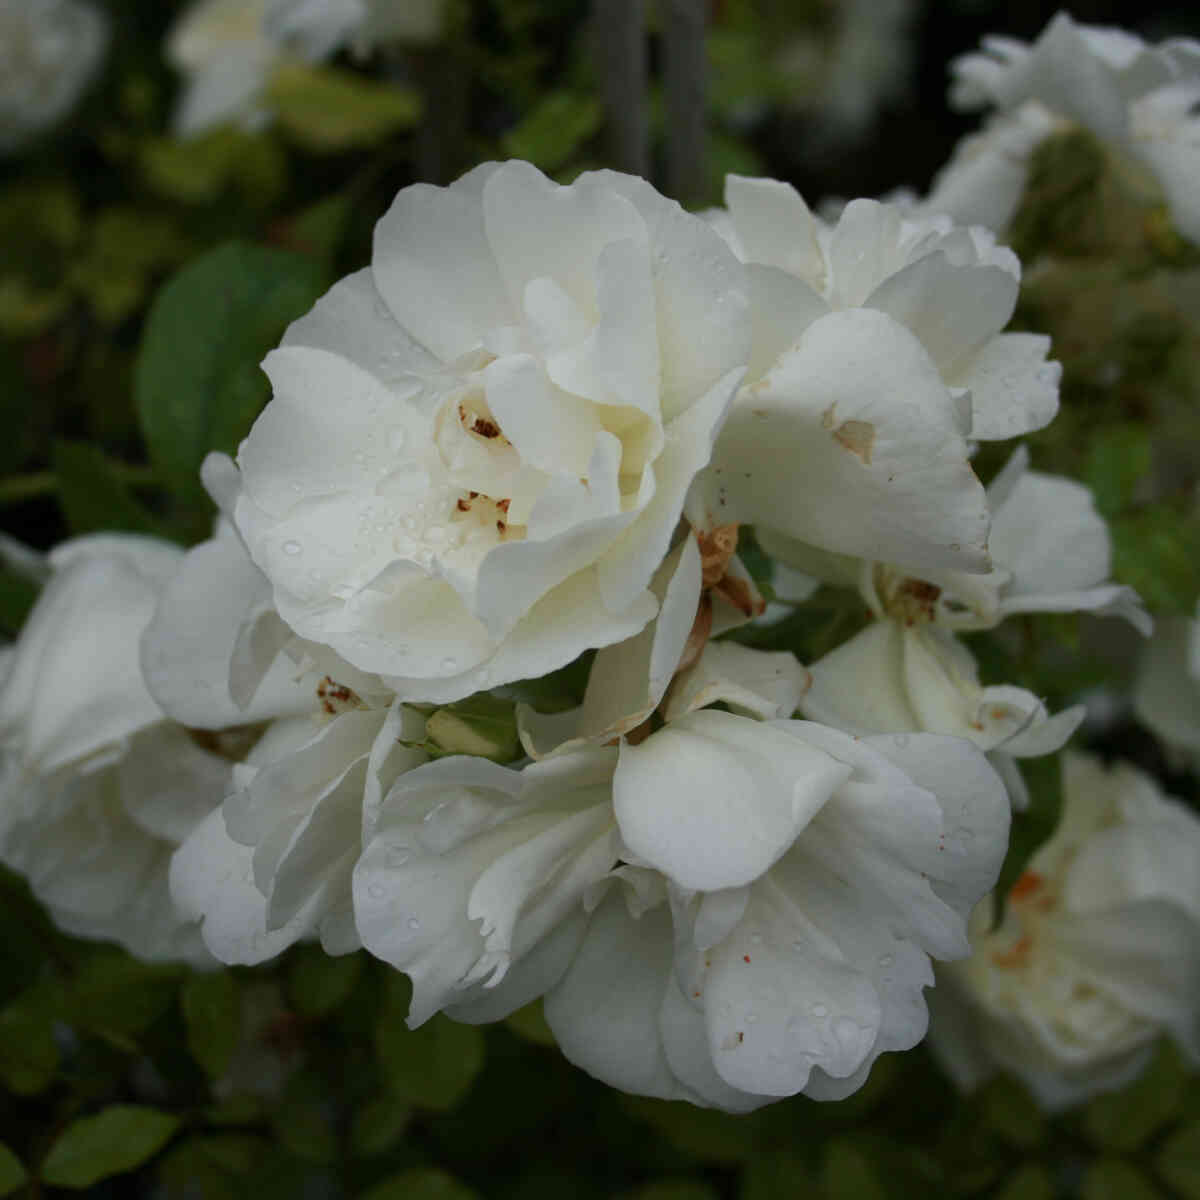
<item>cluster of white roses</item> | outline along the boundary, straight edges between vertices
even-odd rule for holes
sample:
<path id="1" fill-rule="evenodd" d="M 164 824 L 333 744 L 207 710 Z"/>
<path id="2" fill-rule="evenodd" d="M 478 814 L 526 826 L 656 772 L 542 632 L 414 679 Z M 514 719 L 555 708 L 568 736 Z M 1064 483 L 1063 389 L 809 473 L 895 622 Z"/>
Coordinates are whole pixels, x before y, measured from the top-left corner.
<path id="1" fill-rule="evenodd" d="M 1003 332 L 1017 303 L 1020 263 L 987 230 L 860 199 L 827 224 L 786 183 L 730 176 L 724 210 L 694 217 L 637 178 L 599 170 L 560 187 L 523 162 L 479 166 L 447 188 L 408 186 L 376 227 L 372 265 L 336 284 L 264 360 L 274 395 L 233 460 L 210 455 L 202 477 L 221 513 L 213 538 L 188 552 L 130 535 L 82 538 L 24 566 L 46 580 L 28 625 L 0 668 L 0 857 L 22 872 L 65 930 L 119 941 L 141 957 L 257 964 L 310 937 L 334 955 L 363 947 L 413 978 L 411 1025 L 442 1011 L 465 1022 L 493 1021 L 538 998 L 566 1056 L 622 1090 L 744 1112 L 784 1095 L 839 1099 L 860 1087 L 879 1053 L 910 1048 L 925 1035 L 932 962 L 970 954 L 968 918 L 994 887 L 1007 846 L 1011 806 L 1027 799 L 1016 758 L 1058 751 L 1081 720 L 1012 685 L 984 686 L 959 632 L 992 629 L 1012 613 L 1089 611 L 1151 627 L 1135 593 L 1109 582 L 1109 535 L 1083 486 L 1031 470 L 1021 448 L 985 491 L 970 463 L 978 442 L 1019 437 L 1053 420 L 1060 376 L 1044 336 Z M 1069 759 L 1065 825 L 1016 885 L 999 928 L 979 927 L 971 963 L 947 971 L 946 1029 L 971 1027 L 973 1057 L 1014 1064 L 1033 1043 L 1071 1067 L 1071 1084 L 1036 1086 L 1047 1097 L 1124 1078 L 1163 1028 L 1196 1052 L 1200 824 L 1141 779 Z M 808 670 L 789 653 L 758 651 L 720 636 L 771 614 L 737 550 L 743 524 L 776 562 L 776 595 L 800 602 L 822 581 L 857 588 L 875 620 Z M 522 756 L 504 755 L 462 702 L 485 692 L 496 703 L 592 652 L 583 704 L 565 713 L 514 705 Z"/>

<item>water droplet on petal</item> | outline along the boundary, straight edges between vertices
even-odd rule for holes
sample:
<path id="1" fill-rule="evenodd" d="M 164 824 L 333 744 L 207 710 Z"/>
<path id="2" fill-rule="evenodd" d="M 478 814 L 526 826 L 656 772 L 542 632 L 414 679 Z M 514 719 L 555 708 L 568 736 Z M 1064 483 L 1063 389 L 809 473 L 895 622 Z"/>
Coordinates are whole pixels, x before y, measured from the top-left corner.
<path id="1" fill-rule="evenodd" d="M 902 749 L 908 747 L 910 740 L 909 735 L 905 734 L 898 734 L 893 739 L 895 747 Z"/>
<path id="2" fill-rule="evenodd" d="M 300 542 L 293 540 L 288 540 L 283 543 L 282 548 L 283 552 L 290 556 L 295 556 L 301 553 L 302 548 Z"/>
<path id="3" fill-rule="evenodd" d="M 414 917 L 410 917 L 407 922 L 407 925 L 410 930 L 418 930 L 421 924 L 418 918 Z"/>
<path id="4" fill-rule="evenodd" d="M 388 445 L 390 450 L 395 451 L 402 449 L 406 441 L 406 431 L 400 427 L 391 431 L 388 437 Z"/>
<path id="5" fill-rule="evenodd" d="M 751 942 L 757 945 L 763 943 L 763 937 L 761 933 L 755 932 L 751 934 Z"/>
<path id="6" fill-rule="evenodd" d="M 441 663 L 442 669 L 447 672 L 452 672 L 456 670 L 458 665 L 456 659 L 452 657 L 445 657 Z"/>
<path id="7" fill-rule="evenodd" d="M 385 889 L 383 885 L 378 883 L 374 883 L 369 886 L 367 890 L 370 897 L 375 899 L 379 899 L 383 897 L 385 893 Z"/>
<path id="8" fill-rule="evenodd" d="M 758 1019 L 757 1014 L 752 1012 L 748 1012 L 745 1017 L 745 1021 L 748 1025 L 757 1023 Z"/>
<path id="9" fill-rule="evenodd" d="M 819 1003 L 813 1005 L 811 1010 L 814 1017 L 820 1019 L 826 1017 L 829 1011 L 826 1005 Z"/>
<path id="10" fill-rule="evenodd" d="M 894 956 L 890 954 L 883 954 L 878 960 L 879 966 L 886 968 L 894 964 Z"/>

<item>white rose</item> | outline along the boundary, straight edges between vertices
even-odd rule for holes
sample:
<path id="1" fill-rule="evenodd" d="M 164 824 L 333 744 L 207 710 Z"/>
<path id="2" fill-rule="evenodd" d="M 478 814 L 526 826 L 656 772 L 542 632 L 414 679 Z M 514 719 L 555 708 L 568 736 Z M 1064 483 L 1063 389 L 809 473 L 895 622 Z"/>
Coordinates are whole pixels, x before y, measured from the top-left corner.
<path id="1" fill-rule="evenodd" d="M 1177 229 L 1192 241 L 1200 241 L 1200 143 L 1195 105 L 1200 98 L 1200 41 L 1174 38 L 1152 46 L 1124 30 L 1076 24 L 1066 13 L 1059 13 L 1031 46 L 1008 38 L 986 37 L 981 51 L 954 60 L 951 100 L 961 108 L 993 107 L 1010 116 L 994 124 L 969 148 L 964 144 L 930 198 L 931 209 L 939 192 L 951 196 L 957 209 L 977 211 L 982 204 L 1003 218 L 997 229 L 1011 219 L 1033 148 L 1055 128 L 1081 125 L 1162 193 Z M 982 193 L 1001 177 L 1006 203 L 998 207 Z M 997 162 L 1005 154 L 1010 160 L 1006 168 Z M 1020 177 L 1018 189 L 1010 187 Z"/>
<path id="2" fill-rule="evenodd" d="M 795 190 L 777 181 L 727 177 L 727 212 L 715 220 L 749 268 L 754 338 L 747 379 L 719 439 L 712 466 L 703 476 L 711 522 L 742 521 L 836 553 L 888 558 L 914 566 L 987 570 L 987 511 L 983 489 L 970 468 L 968 439 L 1004 438 L 1043 426 L 1056 413 L 1059 367 L 1045 361 L 1048 338 L 1000 332 L 1013 313 L 1021 273 L 1016 257 L 981 229 L 957 229 L 946 219 L 906 220 L 897 207 L 859 199 L 848 204 L 833 227 L 815 219 Z"/>
<path id="3" fill-rule="evenodd" d="M 268 0 L 266 28 L 281 41 L 302 41 L 314 59 L 325 57 L 348 45 L 361 57 L 375 48 L 392 42 L 423 43 L 438 41 L 444 30 L 447 0 Z"/>
<path id="4" fill-rule="evenodd" d="M 15 646 L 7 651 L 0 695 L 0 754 L 4 764 L 0 793 L 0 854 L 8 865 L 26 876 L 58 925 L 76 935 L 119 942 L 139 957 L 209 962 L 190 921 L 174 909 L 167 894 L 167 866 L 174 849 L 222 799 L 231 774 L 229 759 L 195 742 L 185 729 L 167 720 L 141 680 L 137 641 L 182 553 L 170 544 L 133 536 L 101 535 L 63 543 L 48 557 L 52 572 Z"/>
<path id="5" fill-rule="evenodd" d="M 105 16 L 91 5 L 74 0 L 0 0 L 0 153 L 10 153 L 66 115 L 95 75 L 107 46 L 109 30 Z"/>
<path id="6" fill-rule="evenodd" d="M 1098 1092 L 1123 1086 L 1145 1066 L 1158 1035 L 1168 1032 L 1193 1061 L 1200 1061 L 1200 822 L 1187 808 L 1166 797 L 1146 774 L 1124 763 L 1106 768 L 1089 755 L 1064 754 L 1064 809 L 1058 830 L 1035 854 L 1009 893 L 1002 922 L 990 929 L 990 904 L 974 918 L 971 959 L 939 971 L 930 1044 L 953 1079 L 968 1090 L 998 1068 L 1017 1074 L 1049 1110 L 1062 1109 Z"/>
<path id="7" fill-rule="evenodd" d="M 648 585 L 667 551 L 692 478 L 705 463 L 746 360 L 748 337 L 743 269 L 709 227 L 635 178 L 599 171 L 560 188 L 525 163 L 481 166 L 447 188 L 406 187 L 377 227 L 373 265 L 336 285 L 265 360 L 275 395 L 240 449 L 241 488 L 232 513 L 252 556 L 271 582 L 276 610 L 300 636 L 331 647 L 354 666 L 381 674 L 402 697 L 443 703 L 513 679 L 540 676 L 582 652 L 636 635 L 658 609 Z"/>

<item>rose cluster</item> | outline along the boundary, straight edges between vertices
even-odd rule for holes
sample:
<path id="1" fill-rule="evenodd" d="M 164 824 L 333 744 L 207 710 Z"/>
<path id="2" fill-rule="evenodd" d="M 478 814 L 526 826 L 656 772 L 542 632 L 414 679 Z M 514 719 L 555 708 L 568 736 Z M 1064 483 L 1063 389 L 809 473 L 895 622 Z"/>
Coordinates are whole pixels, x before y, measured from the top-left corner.
<path id="1" fill-rule="evenodd" d="M 263 361 L 273 395 L 235 456 L 209 455 L 202 479 L 220 513 L 211 539 L 185 552 L 147 538 L 99 534 L 20 561 L 44 590 L 2 669 L 0 856 L 25 875 L 63 929 L 121 943 L 143 958 L 257 965 L 306 938 L 339 955 L 362 947 L 412 978 L 412 1026 L 442 1011 L 463 1022 L 494 1022 L 537 998 L 565 1056 L 615 1088 L 742 1112 L 794 1093 L 835 1100 L 859 1089 L 880 1053 L 909 1049 L 925 1036 L 934 961 L 972 960 L 943 970 L 947 1030 L 967 1007 L 986 1014 L 993 1060 L 1018 1059 L 1037 1038 L 1075 1039 L 1099 993 L 1121 1036 L 1103 1046 L 1101 1084 L 1126 1076 L 1160 1028 L 1196 1049 L 1196 820 L 1137 780 L 1070 758 L 1065 826 L 1015 886 L 1000 926 L 981 925 L 1007 849 L 1011 810 L 1028 802 L 1018 759 L 1059 751 L 1084 717 L 1010 684 L 985 684 L 961 634 L 992 629 L 1014 614 L 1092 612 L 1151 629 L 1137 594 L 1110 581 L 1110 536 L 1085 487 L 1032 469 L 1022 447 L 984 488 L 971 464 L 979 443 L 1021 437 L 1055 418 L 1060 372 L 1042 335 L 1008 332 L 1022 276 L 1018 258 L 984 227 L 862 199 L 826 222 L 786 183 L 730 176 L 723 210 L 693 216 L 636 177 L 596 170 L 565 187 L 517 161 L 479 166 L 448 187 L 407 186 L 376 226 L 371 265 L 337 283 Z M 862 631 L 810 665 L 747 637 L 796 609 L 823 583 L 856 589 L 872 618 Z M 572 665 L 587 678 L 573 706 L 547 703 L 547 678 Z M 1139 912 L 1170 913 L 1163 946 L 1135 946 Z M 1178 969 L 1131 987 L 1137 956 L 1162 952 Z M 1058 1011 L 1059 955 L 1070 958 L 1074 1009 Z M 1162 848 L 1161 874 L 1137 869 L 1151 845 Z M 1023 79 L 1036 80 L 1037 51 L 1019 59 Z"/>

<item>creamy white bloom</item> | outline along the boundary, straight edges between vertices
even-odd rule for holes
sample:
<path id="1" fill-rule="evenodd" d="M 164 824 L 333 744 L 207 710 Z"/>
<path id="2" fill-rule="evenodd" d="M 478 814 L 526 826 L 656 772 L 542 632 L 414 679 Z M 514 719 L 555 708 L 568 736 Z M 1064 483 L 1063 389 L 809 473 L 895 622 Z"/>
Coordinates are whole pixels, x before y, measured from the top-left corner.
<path id="1" fill-rule="evenodd" d="M 1031 46 L 1002 36 L 985 38 L 982 51 L 966 55 L 954 61 L 951 100 L 961 108 L 994 107 L 1002 114 L 980 133 L 966 140 L 936 182 L 927 207 L 1002 230 L 1015 212 L 1024 188 L 1029 158 L 1036 145 L 1054 130 L 1080 126 L 1090 131 L 1164 199 L 1178 230 L 1193 241 L 1200 241 L 1200 119 L 1194 113 L 1200 97 L 1200 41 L 1174 38 L 1152 46 L 1122 29 L 1080 25 L 1060 11 Z"/>
<path id="2" fill-rule="evenodd" d="M 947 218 L 907 220 L 896 206 L 856 199 L 832 226 L 816 219 L 793 188 L 774 180 L 727 178 L 727 212 L 713 219 L 749 267 L 754 335 L 749 370 L 704 479 L 710 521 L 744 520 L 829 551 L 897 561 L 913 566 L 987 570 L 987 508 L 983 490 L 970 467 L 968 440 L 1010 437 L 1047 424 L 1057 410 L 1059 366 L 1046 360 L 1047 337 L 1001 333 L 1014 310 L 1021 273 L 1016 257 L 983 230 L 955 228 Z"/>
<path id="3" fill-rule="evenodd" d="M 192 923 L 174 908 L 167 893 L 167 867 L 172 852 L 222 799 L 232 766 L 224 755 L 197 743 L 182 727 L 168 720 L 142 683 L 138 660 L 138 639 L 182 553 L 168 543 L 127 535 L 99 535 L 63 543 L 49 556 L 50 576 L 16 644 L 5 652 L 4 678 L 0 690 L 0 857 L 25 876 L 58 925 L 76 935 L 119 942 L 139 957 L 209 962 Z"/>
<path id="4" fill-rule="evenodd" d="M 1139 665 L 1133 692 L 1134 709 L 1139 719 L 1163 740 L 1170 751 L 1193 763 L 1200 763 L 1200 604 L 1193 620 L 1176 617 L 1160 620 L 1153 636 L 1146 647 Z"/>
<path id="5" fill-rule="evenodd" d="M 98 9 L 79 0 L 0 0 L 0 153 L 10 153 L 66 115 L 93 78 L 103 58 L 109 37 L 108 21 Z"/>
<path id="6" fill-rule="evenodd" d="M 638 634 L 659 607 L 648 585 L 667 552 L 692 478 L 705 462 L 747 358 L 745 272 L 711 228 L 633 177 L 598 171 L 560 188 L 526 163 L 481 166 L 446 189 L 417 184 L 403 190 L 376 229 L 373 265 L 336 285 L 265 360 L 275 395 L 239 450 L 240 490 L 231 510 L 239 532 L 272 585 L 274 607 L 294 632 L 385 678 L 401 697 L 443 703 L 510 680 L 539 676 L 587 650 Z"/>
<path id="7" fill-rule="evenodd" d="M 964 1089 L 972 1088 L 998 1068 L 1018 1075 L 1049 1110 L 1062 1109 L 1098 1092 L 1123 1086 L 1144 1067 L 1160 1034 L 1169 1033 L 1193 1062 L 1200 1059 L 1200 820 L 1183 805 L 1163 795 L 1152 779 L 1127 763 L 1106 767 L 1090 756 L 1068 753 L 1064 758 L 1064 812 L 1054 836 L 1038 850 L 1010 892 L 1002 921 L 992 929 L 991 904 L 983 904 L 973 922 L 973 954 L 967 962 L 940 969 L 929 1041 L 948 1073 Z"/>
<path id="8" fill-rule="evenodd" d="M 314 58 L 325 57 L 348 45 L 356 55 L 365 55 L 376 47 L 392 43 L 425 43 L 437 41 L 444 32 L 447 0 L 267 0 L 266 29 L 283 43 L 300 40 Z"/>
<path id="9" fill-rule="evenodd" d="M 803 550 L 764 537 L 767 547 L 829 579 L 857 586 L 877 621 L 810 667 L 813 683 L 800 704 L 805 715 L 851 732 L 900 732 L 917 729 L 966 737 L 991 754 L 1019 808 L 1029 800 L 1012 757 L 1040 756 L 1060 749 L 1086 715 L 1081 705 L 1050 717 L 1041 701 L 1029 691 L 1007 685 L 981 687 L 972 655 L 953 632 L 993 628 L 1010 614 L 1040 611 L 1062 612 L 1083 611 L 1123 617 L 1146 635 L 1151 622 L 1133 589 L 1109 583 L 1111 548 L 1106 524 L 1096 511 L 1089 490 L 1073 481 L 1028 470 L 1028 454 L 1021 446 L 987 490 L 992 514 L 991 549 L 995 566 L 986 576 L 935 570 L 915 577 L 902 568 L 803 555 Z"/>

